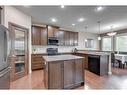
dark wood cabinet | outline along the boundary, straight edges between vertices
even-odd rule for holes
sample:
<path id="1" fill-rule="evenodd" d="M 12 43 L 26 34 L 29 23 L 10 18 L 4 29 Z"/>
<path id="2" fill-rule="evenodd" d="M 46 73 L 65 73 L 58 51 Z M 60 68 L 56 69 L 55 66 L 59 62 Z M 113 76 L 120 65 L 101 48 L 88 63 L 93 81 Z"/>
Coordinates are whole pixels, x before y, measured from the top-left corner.
<path id="1" fill-rule="evenodd" d="M 64 40 L 65 46 L 77 46 L 78 44 L 78 32 L 64 31 Z"/>
<path id="2" fill-rule="evenodd" d="M 75 75 L 74 68 L 74 60 L 67 60 L 69 61 L 64 61 L 64 88 L 68 88 L 73 86 L 74 84 L 74 76 L 75 78 L 74 73 Z"/>
<path id="3" fill-rule="evenodd" d="M 59 46 L 77 46 L 78 44 L 78 32 L 67 31 L 63 30 L 59 30 L 59 29 L 58 27 L 50 26 L 44 27 L 36 26 L 32 26 L 32 45 L 48 45 L 48 38 L 51 37 L 56 37 L 59 41 Z"/>
<path id="4" fill-rule="evenodd" d="M 84 62 L 84 68 L 87 69 L 88 69 L 88 54 L 80 53 L 73 53 L 71 54 L 79 56 L 84 57 L 83 64 Z"/>
<path id="5" fill-rule="evenodd" d="M 32 70 L 43 69 L 44 67 L 44 61 L 42 56 L 44 55 L 42 54 L 32 54 L 31 57 L 31 66 Z"/>
<path id="6" fill-rule="evenodd" d="M 53 37 L 54 35 L 54 30 L 52 26 L 48 26 L 48 37 Z"/>
<path id="7" fill-rule="evenodd" d="M 47 45 L 47 28 L 45 27 L 36 26 L 32 26 L 32 45 Z"/>
<path id="8" fill-rule="evenodd" d="M 59 28 L 57 27 L 52 26 L 48 26 L 48 37 L 58 37 L 59 33 Z"/>
<path id="9" fill-rule="evenodd" d="M 84 72 L 84 67 L 83 69 L 84 65 L 83 63 L 82 65 L 83 61 L 83 60 L 78 59 L 76 60 L 75 61 L 75 84 L 78 85 L 78 84 L 83 82 L 84 80 L 84 76 L 85 76 L 83 72 Z"/>
<path id="10" fill-rule="evenodd" d="M 59 31 L 59 35 L 58 33 L 59 37 L 58 35 L 59 43 L 60 46 L 64 46 L 65 44 L 65 38 L 64 40 L 65 32 L 63 31 Z"/>
<path id="11" fill-rule="evenodd" d="M 1 19 L 2 15 L 1 13 L 2 9 L 0 5 L 0 7 L 0 23 L 1 25 L 1 20 L 2 18 Z"/>
<path id="12" fill-rule="evenodd" d="M 47 28 L 45 27 L 46 28 L 42 28 L 41 33 L 41 43 L 40 41 L 41 45 L 47 45 Z"/>
<path id="13" fill-rule="evenodd" d="M 62 81 L 63 83 L 63 70 L 62 72 L 63 66 L 63 62 L 62 61 L 58 61 L 56 62 L 51 62 L 53 63 L 49 64 L 50 72 L 49 78 L 50 78 L 49 82 L 49 86 L 50 88 L 48 89 L 54 89 L 61 88 L 63 85 Z"/>
<path id="14" fill-rule="evenodd" d="M 76 87 L 84 84 L 84 70 L 83 59 L 71 59 L 73 60 L 59 61 L 48 62 L 44 65 L 46 65 L 44 69 L 44 77 L 45 87 L 49 89 L 67 89 L 74 88 Z"/>
<path id="15" fill-rule="evenodd" d="M 41 28 L 34 26 L 32 26 L 32 45 L 40 45 L 41 35 L 41 29 L 40 31 Z"/>
<path id="16" fill-rule="evenodd" d="M 70 41 L 69 39 L 70 43 L 69 44 L 71 45 L 69 46 L 74 46 L 74 32 L 68 32 L 70 33 L 69 37 L 70 35 Z"/>
<path id="17" fill-rule="evenodd" d="M 78 32 L 73 32 L 73 44 L 74 46 L 78 46 Z"/>
<path id="18" fill-rule="evenodd" d="M 65 46 L 70 46 L 70 33 L 71 32 L 65 31 L 64 40 L 65 38 L 64 42 L 65 40 Z"/>

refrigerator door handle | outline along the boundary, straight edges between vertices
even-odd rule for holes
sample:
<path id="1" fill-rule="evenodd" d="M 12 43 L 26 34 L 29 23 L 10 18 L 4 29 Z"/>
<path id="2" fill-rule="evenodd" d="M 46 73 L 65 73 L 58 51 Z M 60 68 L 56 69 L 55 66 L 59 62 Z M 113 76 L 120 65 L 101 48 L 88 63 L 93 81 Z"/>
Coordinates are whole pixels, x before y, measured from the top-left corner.
<path id="1" fill-rule="evenodd" d="M 8 45 L 7 38 L 7 32 L 5 32 L 4 37 L 4 46 L 5 48 L 4 49 L 4 61 L 6 64 L 7 60 L 7 55 L 8 49 L 7 51 L 8 48 L 8 47 L 7 43 Z M 7 47 L 7 49 L 5 49 L 6 47 Z"/>
<path id="2" fill-rule="evenodd" d="M 8 67 L 8 70 L 1 74 L 0 75 L 0 79 L 2 77 L 10 71 L 11 67 Z"/>
<path id="3" fill-rule="evenodd" d="M 6 38 L 7 44 L 6 42 L 7 50 L 5 56 L 5 62 L 7 63 L 8 58 L 10 54 L 11 48 L 11 41 L 9 35 L 9 31 L 10 30 L 6 29 Z"/>

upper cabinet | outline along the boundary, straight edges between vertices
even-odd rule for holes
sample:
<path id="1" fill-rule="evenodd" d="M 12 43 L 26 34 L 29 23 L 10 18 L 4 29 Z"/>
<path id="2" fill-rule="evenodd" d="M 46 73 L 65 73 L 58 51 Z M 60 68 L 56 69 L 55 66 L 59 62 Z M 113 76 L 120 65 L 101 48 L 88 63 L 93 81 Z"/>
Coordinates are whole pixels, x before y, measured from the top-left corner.
<path id="1" fill-rule="evenodd" d="M 60 46 L 65 46 L 65 40 L 64 35 L 65 37 L 65 32 L 61 30 L 60 30 L 58 34 L 59 36 L 58 35 L 59 43 Z"/>
<path id="2" fill-rule="evenodd" d="M 78 46 L 78 32 L 73 32 L 73 44 L 74 46 Z"/>
<path id="3" fill-rule="evenodd" d="M 70 32 L 70 36 L 69 34 L 70 38 L 70 46 L 74 46 L 74 32 Z"/>
<path id="4" fill-rule="evenodd" d="M 65 38 L 64 42 L 65 40 L 65 46 L 70 46 L 70 32 L 66 31 L 63 32 L 65 32 L 64 35 L 64 40 Z"/>
<path id="5" fill-rule="evenodd" d="M 65 46 L 78 46 L 78 32 L 64 31 L 64 38 Z"/>
<path id="6" fill-rule="evenodd" d="M 48 38 L 51 37 L 56 37 L 59 41 L 59 46 L 77 46 L 78 44 L 78 32 L 74 32 L 70 31 L 61 30 L 57 27 L 51 26 L 44 27 L 36 26 L 32 26 L 32 45 L 48 45 Z"/>
<path id="7" fill-rule="evenodd" d="M 47 45 L 47 28 L 45 27 L 36 26 L 32 26 L 32 45 Z"/>
<path id="8" fill-rule="evenodd" d="M 59 33 L 59 28 L 57 27 L 52 26 L 48 26 L 48 37 L 58 37 Z"/>
<path id="9" fill-rule="evenodd" d="M 1 11 L 2 9 L 0 5 L 0 25 L 1 23 L 1 14 L 2 16 Z"/>

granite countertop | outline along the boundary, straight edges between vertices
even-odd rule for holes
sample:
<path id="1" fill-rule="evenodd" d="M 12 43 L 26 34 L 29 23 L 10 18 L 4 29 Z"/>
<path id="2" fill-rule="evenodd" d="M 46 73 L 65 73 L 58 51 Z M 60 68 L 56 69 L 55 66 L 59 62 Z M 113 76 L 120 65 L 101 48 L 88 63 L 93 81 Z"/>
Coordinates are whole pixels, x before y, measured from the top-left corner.
<path id="1" fill-rule="evenodd" d="M 43 59 L 47 62 L 60 61 L 68 60 L 75 59 L 81 59 L 85 57 L 83 57 L 72 55 L 66 54 L 68 55 L 62 55 L 48 56 L 43 56 Z"/>
<path id="2" fill-rule="evenodd" d="M 76 53 L 88 54 L 93 55 L 110 55 L 110 53 L 102 52 L 95 52 L 83 51 L 77 51 Z"/>

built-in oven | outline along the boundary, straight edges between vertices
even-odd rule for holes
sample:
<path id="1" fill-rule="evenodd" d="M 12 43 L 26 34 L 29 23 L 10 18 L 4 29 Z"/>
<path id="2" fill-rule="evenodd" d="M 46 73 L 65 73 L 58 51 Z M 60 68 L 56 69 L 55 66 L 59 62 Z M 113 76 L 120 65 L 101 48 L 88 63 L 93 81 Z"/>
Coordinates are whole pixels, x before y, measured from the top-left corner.
<path id="1" fill-rule="evenodd" d="M 58 46 L 59 45 L 59 41 L 58 38 L 54 37 L 49 37 L 48 40 L 48 45 L 54 45 Z"/>

